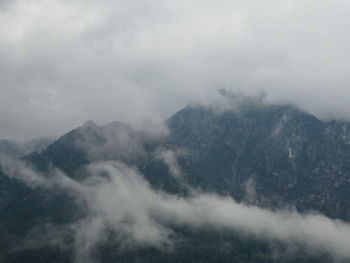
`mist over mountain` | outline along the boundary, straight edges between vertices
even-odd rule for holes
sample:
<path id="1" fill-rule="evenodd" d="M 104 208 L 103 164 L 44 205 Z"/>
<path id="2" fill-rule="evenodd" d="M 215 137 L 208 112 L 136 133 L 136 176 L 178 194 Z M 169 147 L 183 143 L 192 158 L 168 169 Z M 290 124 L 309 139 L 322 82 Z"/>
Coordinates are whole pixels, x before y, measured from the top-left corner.
<path id="1" fill-rule="evenodd" d="M 0 140 L 0 154 L 12 157 L 20 157 L 30 153 L 34 151 L 39 152 L 43 150 L 55 140 L 52 138 L 37 138 L 24 142 L 19 142 L 12 140 Z"/>
<path id="2" fill-rule="evenodd" d="M 346 0 L 189 1 L 147 0 L 73 0 L 1 0 L 0 8 L 0 263 L 39 262 L 71 263 L 158 262 L 231 262 L 341 263 L 350 262 L 350 89 L 349 14 L 350 2 Z"/>
<path id="3" fill-rule="evenodd" d="M 290 105 L 274 105 L 261 103 L 260 99 L 235 97 L 231 109 L 202 106 L 187 106 L 167 120 L 168 133 L 161 136 L 146 133 L 121 122 L 114 122 L 101 126 L 89 121 L 58 139 L 41 152 L 33 152 L 17 161 L 1 158 L 1 214 L 0 218 L 2 251 L 1 256 L 4 261 L 21 262 L 25 257 L 29 263 L 41 259 L 57 262 L 132 261 L 138 260 L 162 262 L 171 258 L 176 262 L 195 259 L 210 263 L 214 258 L 224 262 L 244 259 L 248 262 L 349 262 L 348 250 L 350 227 L 349 187 L 350 124 L 342 121 L 323 121 Z"/>
<path id="4" fill-rule="evenodd" d="M 186 157 L 190 164 L 187 168 L 192 170 L 193 180 L 197 180 L 198 184 L 204 187 L 212 187 L 234 196 L 238 200 L 248 199 L 255 204 L 267 204 L 271 202 L 275 205 L 289 203 L 297 206 L 315 209 L 334 216 L 349 220 L 349 207 L 348 192 L 349 149 L 349 123 L 340 121 L 324 122 L 291 106 L 276 106 L 272 105 L 236 113 L 226 112 L 219 115 L 209 110 L 200 107 L 196 108 L 188 107 L 177 113 L 168 121 L 172 134 L 172 139 L 178 146 L 187 148 L 190 154 Z M 251 196 L 247 195 L 246 188 L 253 184 L 255 189 Z"/>

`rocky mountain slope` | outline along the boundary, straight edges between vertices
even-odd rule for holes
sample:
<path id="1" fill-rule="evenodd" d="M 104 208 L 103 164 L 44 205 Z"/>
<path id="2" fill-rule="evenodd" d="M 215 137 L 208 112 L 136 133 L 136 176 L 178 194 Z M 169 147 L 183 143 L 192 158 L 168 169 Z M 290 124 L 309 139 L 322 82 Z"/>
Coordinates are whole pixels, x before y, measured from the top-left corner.
<path id="1" fill-rule="evenodd" d="M 167 120 L 169 135 L 157 137 L 135 130 L 126 124 L 119 122 L 114 122 L 100 127 L 90 121 L 64 135 L 41 152 L 33 152 L 22 159 L 31 167 L 44 174 L 55 166 L 74 180 L 81 181 L 86 179 L 86 165 L 94 162 L 115 160 L 137 169 L 154 188 L 185 197 L 191 188 L 232 196 L 235 200 L 251 205 L 270 208 L 296 207 L 298 211 L 317 211 L 331 217 L 350 221 L 350 124 L 342 121 L 323 121 L 292 106 L 266 105 L 259 104 L 228 111 L 220 111 L 200 106 L 184 108 Z M 6 254 L 18 238 L 22 238 L 33 232 L 33 226 L 53 223 L 63 225 L 85 217 L 85 207 L 69 201 L 71 196 L 60 190 L 33 189 L 15 178 L 8 177 L 0 169 L 0 228 L 2 239 L 4 258 L 18 262 L 31 253 L 37 253 L 32 250 L 13 254 Z M 225 262 L 230 259 L 240 262 L 240 258 L 246 257 L 246 262 L 275 262 L 272 256 L 274 250 L 263 242 L 230 235 L 224 237 L 213 233 L 179 228 L 177 233 L 188 237 L 189 243 L 181 243 L 178 248 L 180 261 L 186 258 L 197 258 L 204 250 Z M 174 257 L 167 253 L 142 248 L 137 252 L 138 258 L 147 255 L 157 262 Z M 330 262 L 329 256 L 321 254 L 316 257 L 303 256 L 284 259 L 288 262 Z M 115 254 L 110 246 L 104 246 L 106 260 L 131 260 L 129 252 L 121 254 Z M 48 249 L 43 252 L 50 256 L 55 255 L 57 262 L 71 262 L 68 255 L 73 252 L 68 250 L 67 254 Z M 209 242 L 213 239 L 219 239 L 222 244 L 236 244 L 224 253 Z M 201 251 L 196 244 L 202 241 L 204 242 Z"/>
<path id="2" fill-rule="evenodd" d="M 237 113 L 231 112 L 217 113 L 200 107 L 196 108 L 188 107 L 175 114 L 168 122 L 171 131 L 173 144 L 187 149 L 186 164 L 184 169 L 190 171 L 191 180 L 203 187 L 229 194 L 239 200 L 245 200 L 254 204 L 273 207 L 277 206 L 294 205 L 301 209 L 314 209 L 333 217 L 337 217 L 350 220 L 350 136 L 349 123 L 338 121 L 324 122 L 291 106 L 265 106 L 260 108 Z"/>
<path id="3" fill-rule="evenodd" d="M 324 122 L 291 106 L 281 106 L 272 105 L 249 108 L 239 111 L 228 111 L 219 113 L 205 107 L 188 107 L 178 112 L 166 122 L 170 131 L 169 137 L 157 139 L 148 137 L 141 133 L 134 131 L 126 124 L 116 122 L 100 127 L 90 121 L 62 137 L 40 154 L 35 153 L 27 157 L 39 166 L 51 164 L 58 167 L 72 176 L 79 173 L 79 169 L 89 162 L 99 160 L 118 160 L 137 167 L 154 184 L 171 185 L 173 189 L 179 187 L 170 175 L 170 171 L 160 158 L 156 158 L 158 149 L 175 151 L 183 177 L 191 185 L 223 194 L 229 194 L 237 200 L 265 207 L 283 207 L 287 205 L 295 206 L 301 210 L 317 210 L 329 216 L 350 220 L 350 123 L 339 121 Z"/>

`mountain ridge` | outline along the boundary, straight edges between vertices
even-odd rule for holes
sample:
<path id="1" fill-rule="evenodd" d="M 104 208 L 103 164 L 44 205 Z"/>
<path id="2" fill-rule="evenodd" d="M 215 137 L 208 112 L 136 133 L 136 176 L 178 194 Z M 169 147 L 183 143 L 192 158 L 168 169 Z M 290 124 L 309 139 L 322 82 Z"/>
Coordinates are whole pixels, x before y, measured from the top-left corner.
<path id="1" fill-rule="evenodd" d="M 151 138 L 122 122 L 114 122 L 99 126 L 90 121 L 63 135 L 41 152 L 34 152 L 21 159 L 41 173 L 49 172 L 53 167 L 61 170 L 74 181 L 80 182 L 86 181 L 90 163 L 109 162 L 121 162 L 139 172 L 154 190 L 185 197 L 191 194 L 189 188 L 231 197 L 243 204 L 270 209 L 294 208 L 300 212 L 316 211 L 329 217 L 350 221 L 350 124 L 342 121 L 333 121 L 325 122 L 290 105 L 267 105 L 235 111 L 216 111 L 210 108 L 199 106 L 189 106 L 176 113 L 165 122 L 170 132 L 167 137 Z M 84 219 L 86 212 L 84 205 L 69 202 L 71 196 L 61 191 L 32 190 L 21 182 L 7 178 L 0 170 L 0 209 L 3 213 L 0 217 L 0 227 L 6 235 L 18 235 L 30 233 L 31 227 L 37 223 L 46 224 L 53 222 L 60 225 Z M 205 249 L 216 255 L 218 250 L 211 245 L 209 240 L 218 238 L 217 234 L 180 229 L 176 232 L 189 237 L 189 247 L 180 245 L 181 257 L 185 259 L 186 251 L 194 254 L 190 257 L 197 257 L 199 252 L 194 242 L 202 242 L 201 237 L 206 237 Z M 271 251 L 264 243 L 249 241 L 248 253 L 255 251 L 267 256 L 247 256 L 249 262 L 276 262 L 270 257 Z M 245 249 L 241 242 L 247 239 L 241 238 L 234 239 L 239 249 L 236 253 L 241 253 Z M 159 258 L 161 252 L 151 252 L 147 249 L 142 252 Z M 333 261 L 321 254 L 321 262 Z M 22 223 L 27 213 L 31 216 L 27 223 Z M 107 255 L 112 255 L 112 249 L 106 246 L 101 249 L 109 249 Z M 225 253 L 218 257 L 227 259 L 231 257 Z M 20 230 L 16 231 L 16 225 L 21 225 Z M 127 251 L 123 256 L 131 257 Z M 11 211 L 11 205 L 18 207 Z M 319 262 L 311 258 L 309 262 Z M 116 259 L 122 255 L 113 255 Z"/>

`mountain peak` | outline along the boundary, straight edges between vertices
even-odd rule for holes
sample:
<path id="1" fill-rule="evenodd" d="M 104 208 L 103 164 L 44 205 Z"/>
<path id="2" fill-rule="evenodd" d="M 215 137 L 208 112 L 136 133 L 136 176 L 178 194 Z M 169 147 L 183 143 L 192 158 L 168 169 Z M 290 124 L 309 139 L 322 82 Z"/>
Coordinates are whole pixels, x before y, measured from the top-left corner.
<path id="1" fill-rule="evenodd" d="M 86 121 L 81 127 L 84 128 L 98 128 L 98 125 L 91 120 Z"/>

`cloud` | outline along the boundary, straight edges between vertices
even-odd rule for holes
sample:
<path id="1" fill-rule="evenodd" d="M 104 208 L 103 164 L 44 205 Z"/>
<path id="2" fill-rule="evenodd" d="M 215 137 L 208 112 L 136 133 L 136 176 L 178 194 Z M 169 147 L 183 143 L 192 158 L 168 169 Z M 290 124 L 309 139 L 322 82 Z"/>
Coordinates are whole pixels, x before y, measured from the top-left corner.
<path id="1" fill-rule="evenodd" d="M 261 90 L 267 91 L 267 100 L 275 102 L 291 102 L 321 117 L 336 117 L 349 119 L 349 75 L 348 28 L 349 20 L 347 12 L 350 2 L 343 0 L 280 1 L 207 1 L 163 1 L 153 0 L 131 1 L 67 1 L 30 0 L 26 1 L 2 1 L 3 8 L 0 12 L 0 83 L 2 95 L 0 99 L 0 137 L 21 139 L 45 135 L 60 135 L 90 119 L 100 124 L 116 120 L 124 121 L 140 127 L 152 129 L 177 110 L 192 102 L 205 102 L 211 99 L 219 88 L 239 89 L 251 95 Z"/>
<path id="2" fill-rule="evenodd" d="M 161 160 L 167 165 L 171 175 L 175 177 L 176 179 L 181 180 L 182 173 L 181 168 L 178 162 L 178 156 L 183 155 L 185 151 L 179 149 L 175 150 L 162 148 L 158 148 L 155 153 L 155 157 Z"/>
<path id="3" fill-rule="evenodd" d="M 88 262 L 96 245 L 105 243 L 111 230 L 121 240 L 125 247 L 144 245 L 162 248 L 170 247 L 177 239 L 171 226 L 186 226 L 206 229 L 236 231 L 270 241 L 277 240 L 289 245 L 297 245 L 302 246 L 311 253 L 323 252 L 331 254 L 336 259 L 350 259 L 350 224 L 336 219 L 331 219 L 319 214 L 300 214 L 291 210 L 280 210 L 274 211 L 244 204 L 238 203 L 230 197 L 194 190 L 187 196 L 180 196 L 166 193 L 159 190 L 154 190 L 139 172 L 118 162 L 99 162 L 89 165 L 87 170 L 91 176 L 84 181 L 79 182 L 69 178 L 60 172 L 54 171 L 50 178 L 18 164 L 16 170 L 10 169 L 2 162 L 3 170 L 8 174 L 24 181 L 33 187 L 58 187 L 73 192 L 75 196 L 86 203 L 89 211 L 88 216 L 77 222 L 73 222 L 69 227 L 71 233 L 74 233 L 74 248 L 77 262 Z M 63 237 L 50 238 L 52 245 Z"/>
<path id="4" fill-rule="evenodd" d="M 145 154 L 142 143 L 146 136 L 151 137 L 151 135 L 142 133 L 135 131 L 128 125 L 124 123 L 115 121 L 102 126 L 98 126 L 94 123 L 89 121 L 77 129 L 79 135 L 76 139 L 75 146 L 84 151 L 87 155 L 90 161 L 103 160 L 116 159 L 121 160 L 134 158 L 138 156 L 144 156 Z"/>

